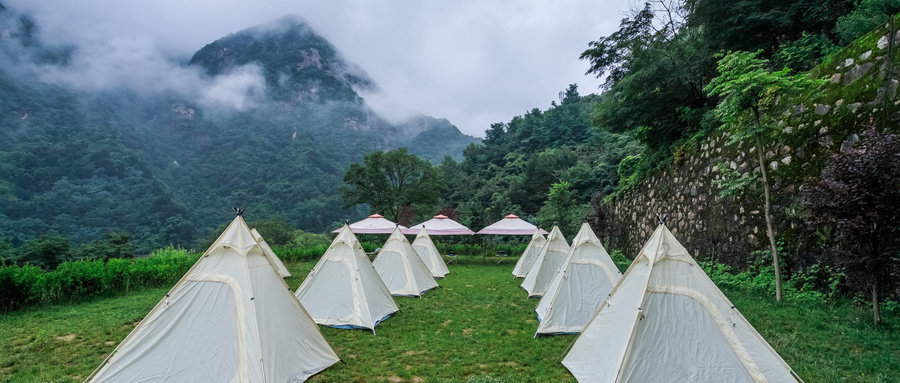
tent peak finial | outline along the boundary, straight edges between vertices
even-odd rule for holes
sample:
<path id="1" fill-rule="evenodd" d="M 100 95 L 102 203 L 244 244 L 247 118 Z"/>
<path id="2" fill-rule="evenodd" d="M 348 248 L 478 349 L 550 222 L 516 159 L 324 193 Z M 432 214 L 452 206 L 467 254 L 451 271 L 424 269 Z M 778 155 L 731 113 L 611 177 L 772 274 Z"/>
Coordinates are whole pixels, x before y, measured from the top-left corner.
<path id="1" fill-rule="evenodd" d="M 237 216 L 242 216 L 242 215 L 245 210 L 244 208 L 233 207 L 233 209 L 235 212 Z"/>
<path id="2" fill-rule="evenodd" d="M 663 214 L 662 218 L 661 216 L 660 218 L 659 214 L 656 214 L 656 217 L 659 225 L 664 225 L 669 216 L 668 214 Z"/>

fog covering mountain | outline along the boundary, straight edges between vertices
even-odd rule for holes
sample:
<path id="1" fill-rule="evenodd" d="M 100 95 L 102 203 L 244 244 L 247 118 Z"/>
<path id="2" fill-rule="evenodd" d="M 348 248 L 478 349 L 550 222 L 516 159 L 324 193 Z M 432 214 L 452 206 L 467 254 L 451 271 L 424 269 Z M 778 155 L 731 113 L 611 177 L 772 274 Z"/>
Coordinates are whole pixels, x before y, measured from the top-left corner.
<path id="1" fill-rule="evenodd" d="M 103 51 L 77 46 L 77 42 L 52 44 L 41 39 L 40 28 L 28 18 L 0 5 L 0 238 L 9 238 L 15 245 L 44 234 L 63 234 L 82 244 L 114 231 L 127 231 L 143 251 L 170 244 L 190 247 L 232 216 L 231 206 L 245 207 L 249 219 L 283 218 L 298 228 L 319 233 L 345 217 L 359 217 L 366 211 L 343 211 L 339 190 L 346 167 L 372 151 L 408 147 L 411 152 L 438 163 L 447 154 L 461 160 L 463 147 L 478 140 L 463 134 L 447 120 L 421 116 L 397 125 L 370 110 L 359 92 L 377 91 L 377 86 L 362 69 L 345 61 L 333 46 L 299 19 L 291 17 L 228 35 L 201 48 L 188 60 L 175 61 L 162 58 L 127 57 L 116 62 L 130 64 L 102 66 Z"/>

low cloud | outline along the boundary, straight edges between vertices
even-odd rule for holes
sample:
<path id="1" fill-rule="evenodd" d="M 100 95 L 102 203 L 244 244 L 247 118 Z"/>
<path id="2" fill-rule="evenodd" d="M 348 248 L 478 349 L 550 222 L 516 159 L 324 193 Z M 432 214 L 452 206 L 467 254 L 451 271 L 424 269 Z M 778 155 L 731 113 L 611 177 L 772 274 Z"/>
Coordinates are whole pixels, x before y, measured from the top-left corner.
<path id="1" fill-rule="evenodd" d="M 616 30 L 631 0 L 563 0 L 552 2 L 536 0 L 456 1 L 375 2 L 364 0 L 337 0 L 326 2 L 299 2 L 287 0 L 191 0 L 137 0 L 125 2 L 114 0 L 0 0 L 10 8 L 26 11 L 36 19 L 50 41 L 76 42 L 82 55 L 73 64 L 72 78 L 63 73 L 49 73 L 47 81 L 65 81 L 81 87 L 147 86 L 147 90 L 222 87 L 229 96 L 197 92 L 205 101 L 249 108 L 258 89 L 249 72 L 237 75 L 226 84 L 206 83 L 197 70 L 182 65 L 196 50 L 223 36 L 290 15 L 298 15 L 340 50 L 349 62 L 359 65 L 382 90 L 379 94 L 363 94 L 374 109 L 393 121 L 421 113 L 449 120 L 467 134 L 482 136 L 491 123 L 506 121 L 533 108 L 546 109 L 569 84 L 577 83 L 582 94 L 596 92 L 601 81 L 584 73 L 590 65 L 577 58 L 589 42 Z M 250 98 L 235 98 L 242 92 Z"/>

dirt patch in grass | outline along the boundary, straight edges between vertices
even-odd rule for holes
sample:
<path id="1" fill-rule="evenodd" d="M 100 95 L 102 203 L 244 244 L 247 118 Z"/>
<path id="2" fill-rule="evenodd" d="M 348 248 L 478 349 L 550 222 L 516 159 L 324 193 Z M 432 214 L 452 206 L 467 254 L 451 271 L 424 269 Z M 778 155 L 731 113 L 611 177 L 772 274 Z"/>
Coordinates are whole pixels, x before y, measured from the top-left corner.
<path id="1" fill-rule="evenodd" d="M 75 339 L 76 335 L 74 334 L 70 334 L 65 336 L 56 337 L 57 340 L 62 340 L 68 342 L 70 342 Z"/>

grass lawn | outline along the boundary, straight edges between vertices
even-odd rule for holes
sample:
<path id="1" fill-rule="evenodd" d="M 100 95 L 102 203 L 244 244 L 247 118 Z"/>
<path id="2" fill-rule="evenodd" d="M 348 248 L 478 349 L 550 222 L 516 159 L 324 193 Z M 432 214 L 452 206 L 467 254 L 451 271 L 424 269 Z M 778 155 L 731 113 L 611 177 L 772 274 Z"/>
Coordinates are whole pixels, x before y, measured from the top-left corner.
<path id="1" fill-rule="evenodd" d="M 438 283 L 442 286 L 418 298 L 396 297 L 402 312 L 379 324 L 374 335 L 370 331 L 321 328 L 332 347 L 347 362 L 336 364 L 310 380 L 321 382 L 380 382 L 384 381 L 473 382 L 574 381 L 566 369 L 557 363 L 575 336 L 532 338 L 537 325 L 534 309 L 538 300 L 529 298 L 510 273 L 515 261 L 514 256 L 499 264 L 473 257 L 450 267 L 452 273 Z M 900 330 L 895 317 L 882 327 L 872 326 L 869 312 L 843 303 L 807 307 L 791 304 L 778 304 L 769 298 L 743 295 L 738 291 L 725 291 L 735 304 L 791 366 L 808 382 L 893 382 L 900 367 Z M 121 297 L 89 300 L 77 304 L 36 307 L 0 315 L 0 381 L 25 382 L 71 382 L 83 380 L 163 296 L 169 289 L 146 289 Z M 307 262 L 286 265 L 296 276 L 287 280 L 295 290 L 314 264 Z"/>

